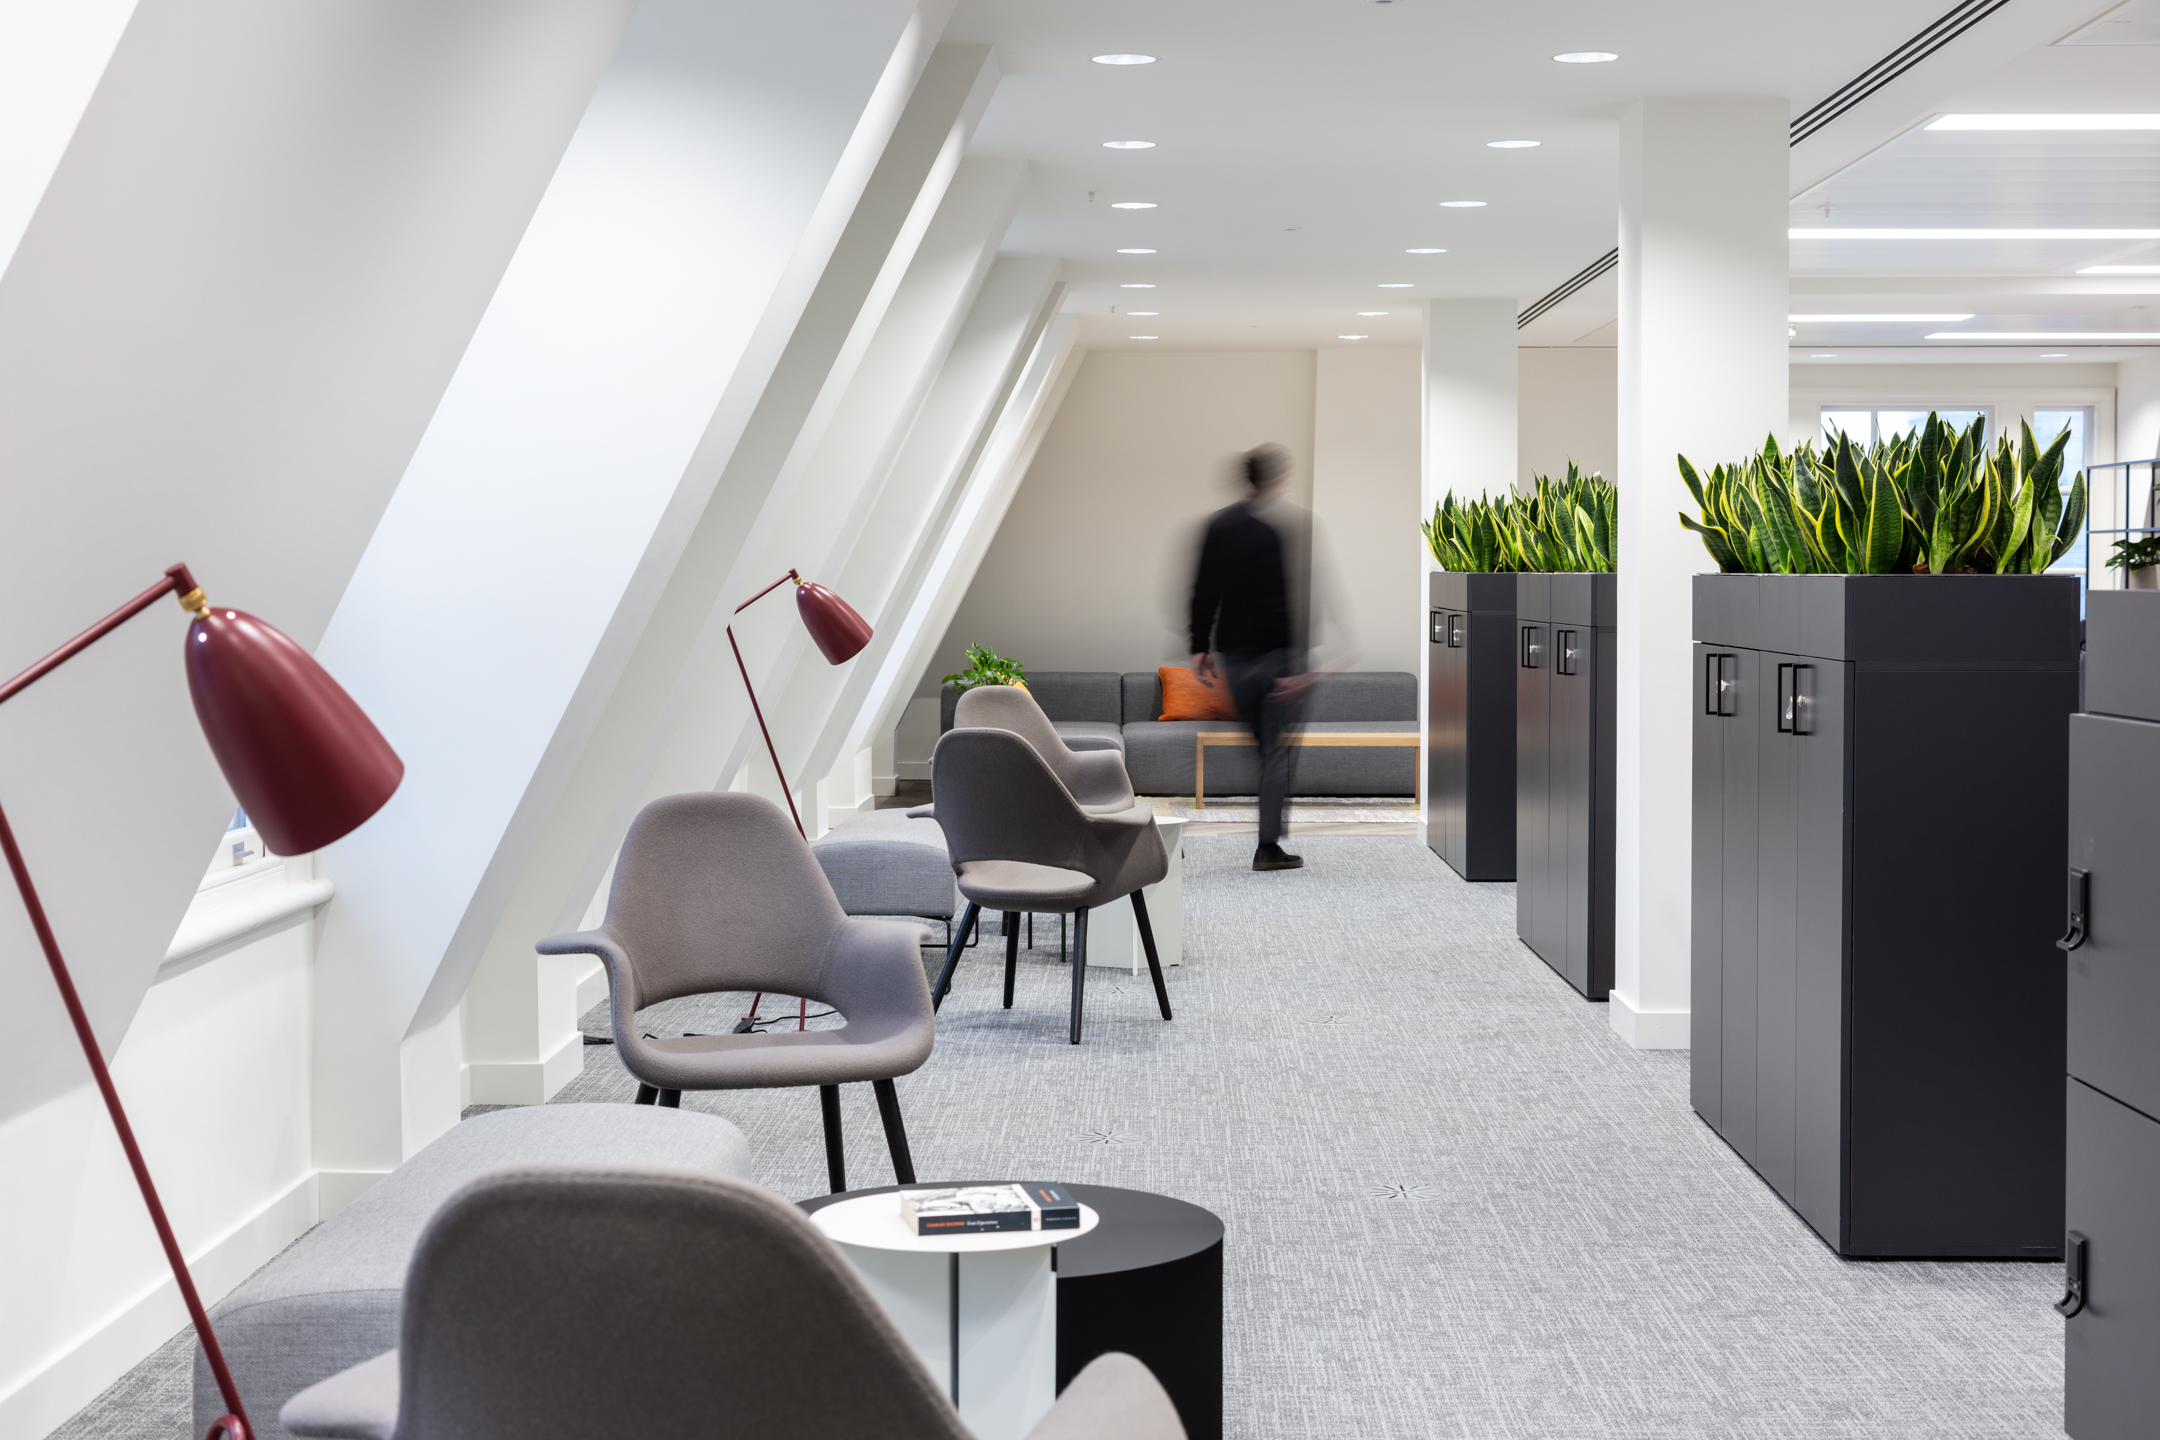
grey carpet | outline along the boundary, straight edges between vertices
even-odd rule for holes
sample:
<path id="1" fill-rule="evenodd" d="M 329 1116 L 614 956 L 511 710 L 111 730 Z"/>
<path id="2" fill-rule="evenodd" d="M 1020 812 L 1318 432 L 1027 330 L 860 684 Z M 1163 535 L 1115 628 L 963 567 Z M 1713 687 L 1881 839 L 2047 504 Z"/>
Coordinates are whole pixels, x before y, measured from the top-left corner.
<path id="1" fill-rule="evenodd" d="M 1186 964 L 1169 972 L 1176 1022 L 1157 1020 L 1147 979 L 1091 970 L 1087 1043 L 1063 1043 L 1068 971 L 1056 963 L 1055 928 L 1039 925 L 1012 1012 L 998 1007 L 1002 944 L 994 935 L 964 960 L 931 1063 L 899 1087 L 923 1179 L 1004 1173 L 1158 1189 L 1215 1209 L 1227 1223 L 1229 1433 L 1243 1437 L 1541 1437 L 2035 1437 L 2060 1435 L 2061 1328 L 2050 1309 L 2060 1269 L 2042 1264 L 1845 1262 L 1832 1255 L 1687 1108 L 1685 1052 L 1632 1052 L 1608 1031 L 1606 1007 L 1583 1002 L 1513 938 L 1513 887 L 1463 884 L 1408 837 L 1304 837 L 1305 871 L 1253 874 L 1248 839 L 1187 837 Z M 759 1178 L 790 1197 L 822 1192 L 825 1170 L 814 1094 L 773 1092 L 684 1097 L 741 1125 L 755 1145 Z M 179 1437 L 186 1421 L 151 1404 L 150 1362 L 59 1433 L 68 1437 Z M 891 1181 L 868 1086 L 844 1091 L 853 1184 Z M 606 1048 L 595 1047 L 561 1100 L 629 1099 L 633 1086 Z M 655 1029 L 723 1030 L 740 1006 L 724 1000 L 664 1007 L 645 1018 Z M 114 1422 L 130 1392 L 144 1398 L 134 1427 Z"/>

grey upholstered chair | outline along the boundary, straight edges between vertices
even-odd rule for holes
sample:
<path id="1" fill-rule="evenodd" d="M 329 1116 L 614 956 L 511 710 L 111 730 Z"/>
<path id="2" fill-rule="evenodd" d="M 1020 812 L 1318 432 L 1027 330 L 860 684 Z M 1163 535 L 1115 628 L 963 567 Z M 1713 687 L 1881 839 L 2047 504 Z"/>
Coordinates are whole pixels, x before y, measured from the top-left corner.
<path id="1" fill-rule="evenodd" d="M 1137 803 L 1109 813 L 1089 813 L 1071 794 L 1039 752 L 1022 735 L 1003 728 L 956 728 L 940 738 L 932 758 L 933 795 L 965 906 L 932 997 L 933 1009 L 941 1005 L 969 934 L 985 906 L 1004 912 L 1007 946 L 1004 1005 L 1012 1006 L 1017 966 L 1018 916 L 1022 913 L 1070 913 L 1075 916 L 1070 1042 L 1078 1045 L 1082 1032 L 1089 911 L 1130 896 L 1163 1020 L 1173 1017 L 1141 888 L 1165 878 L 1169 860 L 1150 806 Z"/>
<path id="2" fill-rule="evenodd" d="M 795 1207 L 743 1181 L 665 1170 L 551 1168 L 504 1171 L 474 1182 L 445 1203 L 422 1234 L 404 1284 L 398 1348 L 323 1381 L 289 1400 L 279 1418 L 292 1435 L 337 1440 L 636 1440 L 706 1434 L 777 1440 L 970 1440 L 956 1412 L 839 1253 Z M 1172 1403 L 1147 1369 L 1128 1355 L 1105 1355 L 1081 1371 L 1029 1440 L 1185 1440 Z"/>
<path id="3" fill-rule="evenodd" d="M 619 856 L 605 919 L 598 930 L 544 938 L 540 954 L 595 954 L 608 969 L 615 1052 L 639 1083 L 638 1104 L 679 1105 L 681 1091 L 818 1086 L 832 1190 L 846 1189 L 838 1094 L 841 1083 L 872 1081 L 897 1177 L 904 1185 L 915 1180 L 893 1079 L 918 1069 L 933 1050 L 935 1025 L 918 949 L 929 932 L 918 924 L 846 916 L 803 838 L 776 805 L 747 793 L 698 792 L 654 800 L 633 821 Z M 759 991 L 800 996 L 840 1010 L 846 1023 L 839 1029 L 647 1038 L 635 1022 L 638 1010 L 670 999 L 719 991 Z"/>
<path id="4" fill-rule="evenodd" d="M 955 728 L 996 728 L 1019 734 L 1041 756 L 1082 809 L 1091 813 L 1111 813 L 1129 808 L 1137 801 L 1119 750 L 1074 750 L 1067 746 L 1050 719 L 1027 691 L 1014 686 L 976 686 L 963 693 L 955 703 Z"/>

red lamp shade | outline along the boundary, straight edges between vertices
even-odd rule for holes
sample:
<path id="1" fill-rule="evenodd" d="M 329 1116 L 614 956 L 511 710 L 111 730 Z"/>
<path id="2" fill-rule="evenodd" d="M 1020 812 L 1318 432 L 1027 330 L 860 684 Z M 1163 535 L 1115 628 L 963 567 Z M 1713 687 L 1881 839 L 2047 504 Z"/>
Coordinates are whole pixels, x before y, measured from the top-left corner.
<path id="1" fill-rule="evenodd" d="M 873 633 L 868 623 L 842 599 L 828 588 L 814 582 L 801 582 L 796 592 L 799 617 L 830 664 L 838 665 L 854 657 L 868 644 Z"/>
<path id="2" fill-rule="evenodd" d="M 401 783 L 404 765 L 360 708 L 306 651 L 276 628 L 247 613 L 218 606 L 193 620 L 186 639 L 186 671 L 197 716 L 210 746 L 241 805 L 271 851 L 289 856 L 309 853 L 349 833 L 377 811 Z"/>

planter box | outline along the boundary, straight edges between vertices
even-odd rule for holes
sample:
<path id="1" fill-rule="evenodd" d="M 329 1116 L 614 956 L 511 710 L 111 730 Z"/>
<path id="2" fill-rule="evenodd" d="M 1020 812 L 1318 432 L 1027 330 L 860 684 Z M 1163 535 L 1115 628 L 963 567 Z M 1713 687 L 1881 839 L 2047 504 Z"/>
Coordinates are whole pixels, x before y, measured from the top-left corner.
<path id="1" fill-rule="evenodd" d="M 2079 705 L 2079 585 L 2075 576 L 1705 576 L 1694 583 L 1691 1099 L 1696 1109 L 1840 1255 L 2045 1257 L 2061 1250 L 2064 1014 L 2060 934 L 2070 715 Z"/>
<path id="2" fill-rule="evenodd" d="M 1429 575 L 1429 643 L 1425 810 L 1429 847 L 1467 881 L 1510 881 L 1516 877 L 1516 687 L 1514 671 L 1516 575 L 1440 572 Z"/>
<path id="3" fill-rule="evenodd" d="M 2152 880 L 2152 828 L 2160 802 L 2160 593 L 2095 590 L 2088 597 L 2085 712 L 2070 720 L 2069 865 L 2086 873 L 2064 889 L 2084 900 L 2082 925 L 2057 921 L 2077 942 L 2067 959 L 2067 1144 L 2066 1229 L 2085 1239 L 2084 1281 L 2094 1302 L 2066 1322 L 2065 1429 L 2076 1440 L 2130 1440 L 2150 1434 L 2160 1407 L 2160 1376 L 2151 1359 L 2160 1349 L 2160 1215 L 2152 1201 L 2160 1185 L 2160 1025 L 2160 964 L 2154 963 L 2160 928 L 2160 890 Z"/>
<path id="4" fill-rule="evenodd" d="M 1616 575 L 1608 574 L 1518 574 L 1514 647 L 1517 743 L 1516 848 L 1518 936 L 1573 987 L 1591 1000 L 1606 1001 L 1613 982 Z"/>

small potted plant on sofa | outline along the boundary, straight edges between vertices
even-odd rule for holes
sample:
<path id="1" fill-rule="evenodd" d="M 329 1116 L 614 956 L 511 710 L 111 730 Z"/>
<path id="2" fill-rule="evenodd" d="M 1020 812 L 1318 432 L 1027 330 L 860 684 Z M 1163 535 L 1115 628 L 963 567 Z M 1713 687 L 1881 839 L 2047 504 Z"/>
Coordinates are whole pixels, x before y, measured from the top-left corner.
<path id="1" fill-rule="evenodd" d="M 2061 1245 L 2065 1006 L 2060 931 L 2068 788 L 2068 716 L 2079 707 L 2079 577 L 2044 573 L 2072 547 L 2084 522 L 2084 477 L 2060 484 L 2066 435 L 2043 450 L 2030 431 L 1988 447 L 1982 420 L 1960 431 L 1931 415 L 1920 430 L 1866 448 L 1845 437 L 1786 453 L 1776 445 L 1704 475 L 1678 461 L 1701 512 L 1680 522 L 1700 535 L 1721 573 L 1694 577 L 1695 654 L 1687 699 L 1693 734 L 1691 1069 L 1693 1106 L 1834 1249 L 1845 1256 L 2048 1256 Z"/>
<path id="2" fill-rule="evenodd" d="M 970 644 L 965 651 L 966 666 L 962 671 L 944 676 L 941 684 L 955 687 L 956 695 L 976 686 L 995 685 L 1009 685 L 1026 689 L 1024 666 L 1016 660 L 999 656 L 986 646 Z"/>

